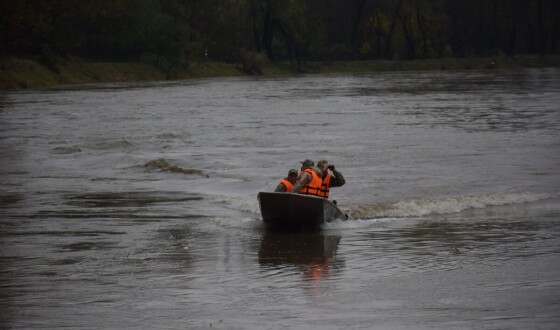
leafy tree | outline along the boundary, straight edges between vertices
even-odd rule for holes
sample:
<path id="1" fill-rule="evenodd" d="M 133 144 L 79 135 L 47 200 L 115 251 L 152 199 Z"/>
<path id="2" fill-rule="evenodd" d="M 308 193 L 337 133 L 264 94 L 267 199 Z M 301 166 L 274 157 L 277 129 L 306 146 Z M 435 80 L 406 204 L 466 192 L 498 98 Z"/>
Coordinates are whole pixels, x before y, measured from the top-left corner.
<path id="1" fill-rule="evenodd" d="M 262 62 L 261 53 L 271 60 L 291 60 L 301 69 L 307 60 L 330 60 L 415 58 L 481 56 L 528 54 L 557 54 L 560 35 L 560 2 L 555 0 L 275 0 L 95 0 L 78 2 L 74 0 L 19 0 L 15 1 L 0 1 L 0 56 L 42 56 L 54 69 L 58 55 L 75 55 L 99 59 L 125 60 L 142 58 L 162 67 L 171 68 L 187 65 L 188 61 L 200 61 L 208 59 L 239 63 L 246 53 Z"/>

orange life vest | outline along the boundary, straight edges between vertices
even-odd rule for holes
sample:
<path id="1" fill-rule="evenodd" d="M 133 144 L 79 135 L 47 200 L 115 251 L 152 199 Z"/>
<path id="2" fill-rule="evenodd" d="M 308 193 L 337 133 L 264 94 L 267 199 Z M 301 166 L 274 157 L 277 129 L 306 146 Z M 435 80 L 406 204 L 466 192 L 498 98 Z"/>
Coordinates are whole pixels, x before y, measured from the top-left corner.
<path id="1" fill-rule="evenodd" d="M 280 183 L 284 185 L 286 188 L 286 192 L 291 192 L 292 188 L 293 188 L 293 184 L 289 181 L 285 179 L 281 180 Z"/>
<path id="2" fill-rule="evenodd" d="M 312 174 L 312 180 L 305 186 L 301 189 L 300 193 L 303 194 L 308 195 L 321 196 L 321 191 L 320 190 L 322 185 L 322 181 L 320 177 L 312 170 L 308 168 L 302 171 Z"/>
<path id="3" fill-rule="evenodd" d="M 332 176 L 330 172 L 327 172 L 327 173 L 324 179 L 322 179 L 322 182 L 321 187 L 319 192 L 319 196 L 327 199 L 329 198 L 330 186 L 330 181 Z"/>

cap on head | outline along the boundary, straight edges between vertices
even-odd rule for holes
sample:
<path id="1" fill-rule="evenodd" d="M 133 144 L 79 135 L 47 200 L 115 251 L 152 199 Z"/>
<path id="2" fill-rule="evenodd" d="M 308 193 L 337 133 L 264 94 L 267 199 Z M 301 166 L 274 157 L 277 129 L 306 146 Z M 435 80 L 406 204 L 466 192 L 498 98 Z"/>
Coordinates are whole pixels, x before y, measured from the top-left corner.
<path id="1" fill-rule="evenodd" d="M 292 174 L 293 174 L 297 175 L 298 173 L 299 172 L 295 169 L 290 169 L 288 173 L 288 176 Z"/>
<path id="2" fill-rule="evenodd" d="M 324 166 L 328 165 L 328 161 L 323 159 L 324 160 L 320 160 L 317 162 L 317 166 L 320 167 L 326 167 Z"/>
<path id="3" fill-rule="evenodd" d="M 301 163 L 303 167 L 312 167 L 314 166 L 314 162 L 312 160 L 308 159 L 305 160 L 301 162 Z"/>

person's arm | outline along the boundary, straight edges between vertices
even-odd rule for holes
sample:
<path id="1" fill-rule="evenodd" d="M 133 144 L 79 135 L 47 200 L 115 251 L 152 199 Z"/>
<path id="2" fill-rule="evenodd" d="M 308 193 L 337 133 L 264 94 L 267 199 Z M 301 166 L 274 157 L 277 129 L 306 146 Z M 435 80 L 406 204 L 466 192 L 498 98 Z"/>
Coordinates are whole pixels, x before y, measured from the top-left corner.
<path id="1" fill-rule="evenodd" d="M 286 187 L 283 183 L 279 183 L 275 190 L 275 192 L 286 192 Z"/>
<path id="2" fill-rule="evenodd" d="M 304 172 L 297 181 L 294 185 L 291 192 L 294 193 L 299 193 L 302 188 L 310 182 L 311 182 L 312 178 L 312 176 L 310 173 Z"/>
<path id="3" fill-rule="evenodd" d="M 345 179 L 341 173 L 334 168 L 334 165 L 331 171 L 333 173 L 333 177 L 331 177 L 330 183 L 330 187 L 339 187 L 344 185 L 345 183 Z"/>

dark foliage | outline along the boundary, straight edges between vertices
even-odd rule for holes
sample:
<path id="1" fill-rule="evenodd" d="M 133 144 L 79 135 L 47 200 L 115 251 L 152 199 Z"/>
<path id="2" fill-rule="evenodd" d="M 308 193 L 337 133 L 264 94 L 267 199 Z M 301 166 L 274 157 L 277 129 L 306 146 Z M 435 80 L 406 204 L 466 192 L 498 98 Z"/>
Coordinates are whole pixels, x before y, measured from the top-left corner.
<path id="1" fill-rule="evenodd" d="M 74 55 L 96 59 L 126 60 L 140 59 L 167 69 L 185 66 L 188 62 L 206 59 L 242 63 L 247 71 L 258 71 L 263 62 L 260 54 L 265 54 L 269 60 L 291 60 L 299 67 L 309 60 L 334 60 L 421 58 L 487 56 L 525 54 L 557 54 L 560 28 L 560 1 L 550 0 L 304 0 L 298 1 L 276 0 L 98 0 L 84 1 L 62 0 L 20 0 L 0 2 L 0 56 L 39 56 L 42 62 L 52 70 L 57 70 L 58 56 Z"/>

